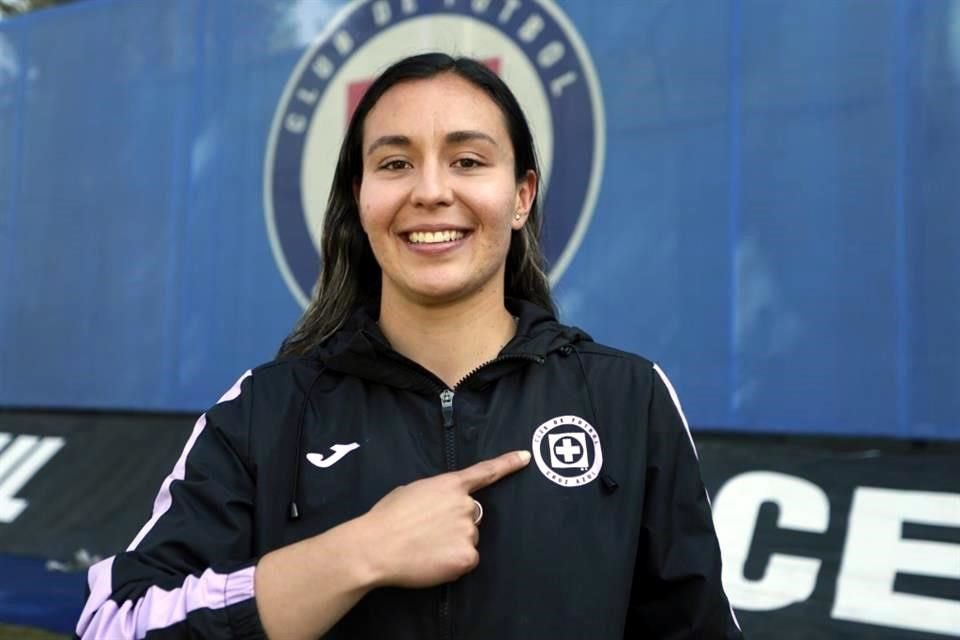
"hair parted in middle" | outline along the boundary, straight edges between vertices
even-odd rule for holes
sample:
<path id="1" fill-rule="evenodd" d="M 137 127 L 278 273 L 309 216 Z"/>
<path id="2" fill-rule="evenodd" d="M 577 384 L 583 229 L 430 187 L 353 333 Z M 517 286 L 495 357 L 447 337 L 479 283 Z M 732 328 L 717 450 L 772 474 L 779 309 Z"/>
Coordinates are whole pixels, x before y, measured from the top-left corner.
<path id="1" fill-rule="evenodd" d="M 281 345 L 278 357 L 306 354 L 320 344 L 341 326 L 358 306 L 379 306 L 382 274 L 361 224 L 355 192 L 363 177 L 363 131 L 366 117 L 386 91 L 398 83 L 426 79 L 445 73 L 453 73 L 484 91 L 502 112 L 514 153 L 515 177 L 519 183 L 531 170 L 536 175 L 538 187 L 523 228 L 512 233 L 505 269 L 505 296 L 531 302 L 555 313 L 540 242 L 541 218 L 539 193 L 542 189 L 541 175 L 528 122 L 516 98 L 504 82 L 492 71 L 476 60 L 464 57 L 455 58 L 443 53 L 425 53 L 400 60 L 389 67 L 371 84 L 352 115 L 341 147 L 324 218 L 321 246 L 321 269 L 310 303 L 291 333 Z"/>

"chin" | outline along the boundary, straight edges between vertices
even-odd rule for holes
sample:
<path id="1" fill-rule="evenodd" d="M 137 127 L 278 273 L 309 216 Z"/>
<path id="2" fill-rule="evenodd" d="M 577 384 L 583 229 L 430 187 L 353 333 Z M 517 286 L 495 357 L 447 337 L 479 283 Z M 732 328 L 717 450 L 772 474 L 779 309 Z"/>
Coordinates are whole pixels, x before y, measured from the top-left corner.
<path id="1" fill-rule="evenodd" d="M 427 306 L 449 304 L 463 299 L 469 297 L 470 291 L 461 287 L 441 286 L 431 286 L 427 287 L 418 287 L 413 291 L 416 298 L 420 303 Z"/>
<path id="2" fill-rule="evenodd" d="M 497 273 L 488 274 L 448 270 L 435 269 L 428 272 L 420 272 L 418 277 L 409 277 L 402 281 L 395 281 L 399 286 L 398 290 L 406 299 L 421 305 L 428 306 L 446 305 L 470 299 L 478 295 L 482 295 L 490 289 L 496 286 Z"/>
<path id="3" fill-rule="evenodd" d="M 412 295 L 413 299 L 422 304 L 429 305 L 449 304 L 467 299 L 483 290 L 483 285 L 463 279 L 440 278 L 410 283 L 408 290 Z"/>

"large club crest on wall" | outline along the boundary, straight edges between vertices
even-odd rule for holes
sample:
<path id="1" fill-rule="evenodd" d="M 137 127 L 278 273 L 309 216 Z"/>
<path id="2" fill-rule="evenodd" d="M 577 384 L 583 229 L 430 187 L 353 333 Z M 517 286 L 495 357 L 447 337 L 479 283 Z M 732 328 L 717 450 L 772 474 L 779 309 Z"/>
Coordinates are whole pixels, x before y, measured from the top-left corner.
<path id="1" fill-rule="evenodd" d="M 289 289 L 302 306 L 306 306 L 318 276 L 320 233 L 339 146 L 350 116 L 371 81 L 391 63 L 411 54 L 435 50 L 478 58 L 501 76 L 518 98 L 531 124 L 543 172 L 541 199 L 544 216 L 543 242 L 553 284 L 559 279 L 573 257 L 592 216 L 603 168 L 604 142 L 603 104 L 598 81 L 587 49 L 568 18 L 549 0 L 531 2 L 444 0 L 362 0 L 345 6 L 304 54 L 289 79 L 273 119 L 264 168 L 264 200 L 267 228 L 275 259 Z"/>

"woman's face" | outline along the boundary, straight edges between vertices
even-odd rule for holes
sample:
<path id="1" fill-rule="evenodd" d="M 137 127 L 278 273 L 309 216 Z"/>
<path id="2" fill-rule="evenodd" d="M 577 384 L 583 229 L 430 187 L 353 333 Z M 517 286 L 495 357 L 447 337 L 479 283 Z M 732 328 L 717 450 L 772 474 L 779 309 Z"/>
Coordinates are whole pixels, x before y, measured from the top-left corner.
<path id="1" fill-rule="evenodd" d="M 501 110 L 484 92 L 453 73 L 444 73 L 432 78 L 400 83 L 386 91 L 366 117 L 363 132 L 363 175 L 356 192 L 362 225 L 382 271 L 383 295 L 419 304 L 447 303 L 485 293 L 502 297 L 505 263 L 512 231 L 522 227 L 536 191 L 536 176 L 531 172 L 518 184 L 515 178 L 513 150 Z"/>

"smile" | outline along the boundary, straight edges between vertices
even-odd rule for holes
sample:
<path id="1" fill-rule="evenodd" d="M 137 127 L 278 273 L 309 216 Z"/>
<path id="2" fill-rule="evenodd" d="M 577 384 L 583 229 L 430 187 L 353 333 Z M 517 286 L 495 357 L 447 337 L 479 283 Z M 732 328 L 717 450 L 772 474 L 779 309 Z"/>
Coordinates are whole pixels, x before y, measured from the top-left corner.
<path id="1" fill-rule="evenodd" d="M 438 231 L 415 231 L 408 234 L 408 241 L 412 244 L 434 244 L 452 242 L 462 239 L 465 235 L 464 231 L 456 230 L 440 230 Z"/>

